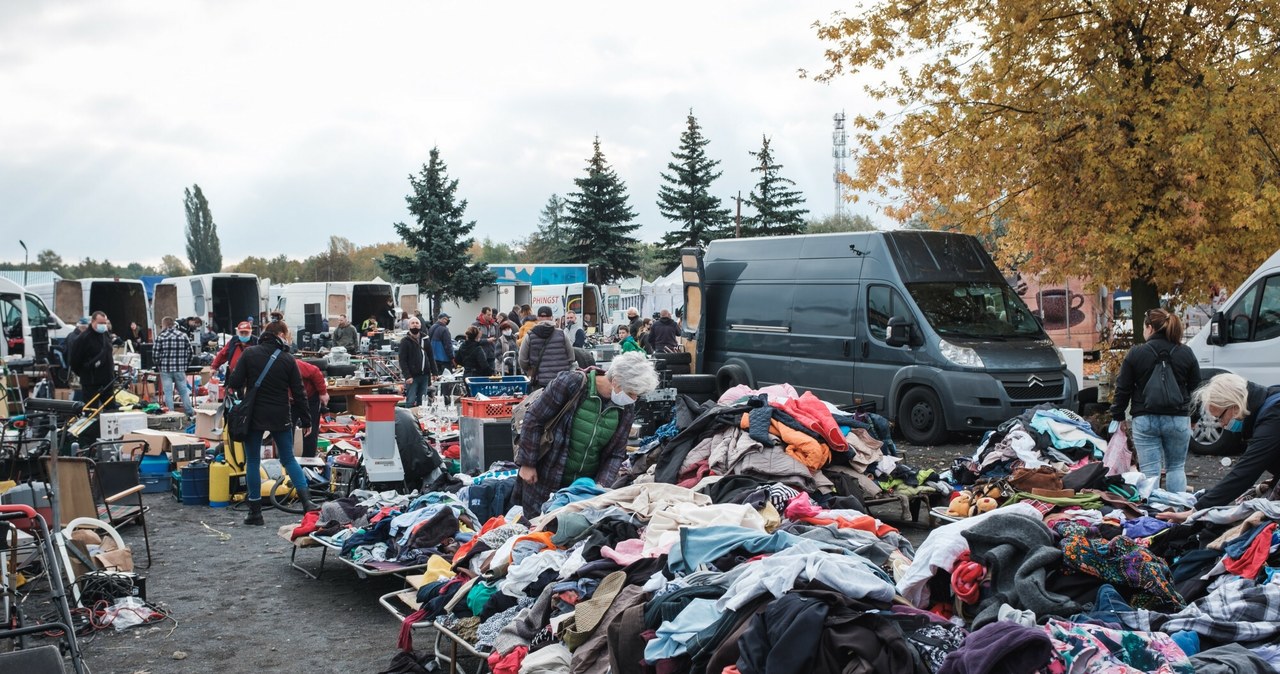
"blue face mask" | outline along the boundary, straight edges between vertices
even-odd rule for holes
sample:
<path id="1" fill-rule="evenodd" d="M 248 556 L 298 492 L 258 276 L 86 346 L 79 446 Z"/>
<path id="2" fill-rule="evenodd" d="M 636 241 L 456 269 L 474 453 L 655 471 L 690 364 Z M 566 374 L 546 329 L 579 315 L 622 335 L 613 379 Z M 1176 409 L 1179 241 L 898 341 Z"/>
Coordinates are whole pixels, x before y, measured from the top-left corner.
<path id="1" fill-rule="evenodd" d="M 98 334 L 106 333 L 109 327 L 105 324 L 96 324 L 92 327 L 94 327 L 95 332 L 100 333 Z"/>
<path id="2" fill-rule="evenodd" d="M 251 336 L 247 335 L 237 335 L 237 339 L 238 338 L 240 342 L 248 342 Z"/>
<path id="3" fill-rule="evenodd" d="M 1234 419 L 1227 425 L 1226 430 L 1233 433 L 1241 433 L 1243 429 L 1243 421 L 1238 418 Z"/>

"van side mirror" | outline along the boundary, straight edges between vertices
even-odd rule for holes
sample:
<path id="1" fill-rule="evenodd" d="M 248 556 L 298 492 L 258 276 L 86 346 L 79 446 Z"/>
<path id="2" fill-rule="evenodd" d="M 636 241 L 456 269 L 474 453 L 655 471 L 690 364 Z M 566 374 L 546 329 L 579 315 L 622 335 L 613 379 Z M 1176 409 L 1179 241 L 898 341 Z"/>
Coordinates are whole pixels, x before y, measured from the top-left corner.
<path id="1" fill-rule="evenodd" d="M 58 329 L 60 326 L 58 319 L 55 317 L 51 316 L 46 319 L 46 327 L 50 329 Z"/>
<path id="2" fill-rule="evenodd" d="M 893 347 L 900 347 L 909 344 L 911 341 L 912 323 L 907 319 L 902 317 L 895 316 L 888 319 L 886 344 Z"/>
<path id="3" fill-rule="evenodd" d="M 1211 345 L 1225 345 L 1227 332 L 1226 327 L 1226 321 L 1224 313 L 1220 311 L 1214 314 L 1209 327 L 1210 331 L 1206 341 Z"/>

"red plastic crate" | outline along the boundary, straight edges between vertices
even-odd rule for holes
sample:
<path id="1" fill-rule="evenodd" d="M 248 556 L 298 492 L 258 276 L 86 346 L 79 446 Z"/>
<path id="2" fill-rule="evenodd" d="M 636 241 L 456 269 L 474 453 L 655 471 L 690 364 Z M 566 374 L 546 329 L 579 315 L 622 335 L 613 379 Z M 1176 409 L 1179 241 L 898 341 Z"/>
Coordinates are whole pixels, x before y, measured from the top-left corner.
<path id="1" fill-rule="evenodd" d="M 497 397 L 480 400 L 476 398 L 464 397 L 460 399 L 462 416 L 476 418 L 503 418 L 512 416 L 513 407 L 521 401 L 522 397 Z"/>

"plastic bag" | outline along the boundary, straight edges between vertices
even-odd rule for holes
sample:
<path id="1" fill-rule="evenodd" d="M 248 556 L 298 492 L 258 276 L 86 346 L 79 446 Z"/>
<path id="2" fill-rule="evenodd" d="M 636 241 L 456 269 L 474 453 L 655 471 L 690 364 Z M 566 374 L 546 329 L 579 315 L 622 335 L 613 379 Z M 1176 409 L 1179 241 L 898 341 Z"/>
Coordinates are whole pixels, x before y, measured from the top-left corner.
<path id="1" fill-rule="evenodd" d="M 154 616 L 155 612 L 146 605 L 144 601 L 135 596 L 121 598 L 114 604 L 105 610 L 105 616 L 116 631 L 121 631 L 148 621 Z"/>
<path id="2" fill-rule="evenodd" d="M 1111 435 L 1106 449 L 1104 453 L 1103 462 L 1107 469 L 1107 476 L 1118 475 L 1131 471 L 1133 460 L 1132 453 L 1128 446 L 1127 436 L 1122 426 L 1118 426 Z"/>

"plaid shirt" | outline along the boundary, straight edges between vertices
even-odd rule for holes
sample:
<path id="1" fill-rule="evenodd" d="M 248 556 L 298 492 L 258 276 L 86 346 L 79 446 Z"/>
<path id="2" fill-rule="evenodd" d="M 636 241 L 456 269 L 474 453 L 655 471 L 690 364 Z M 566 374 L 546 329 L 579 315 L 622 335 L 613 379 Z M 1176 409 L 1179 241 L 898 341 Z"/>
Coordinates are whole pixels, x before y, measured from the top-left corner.
<path id="1" fill-rule="evenodd" d="M 193 346 L 189 337 L 175 327 L 162 330 L 154 342 L 152 354 L 158 372 L 176 372 L 185 373 L 193 354 Z"/>

